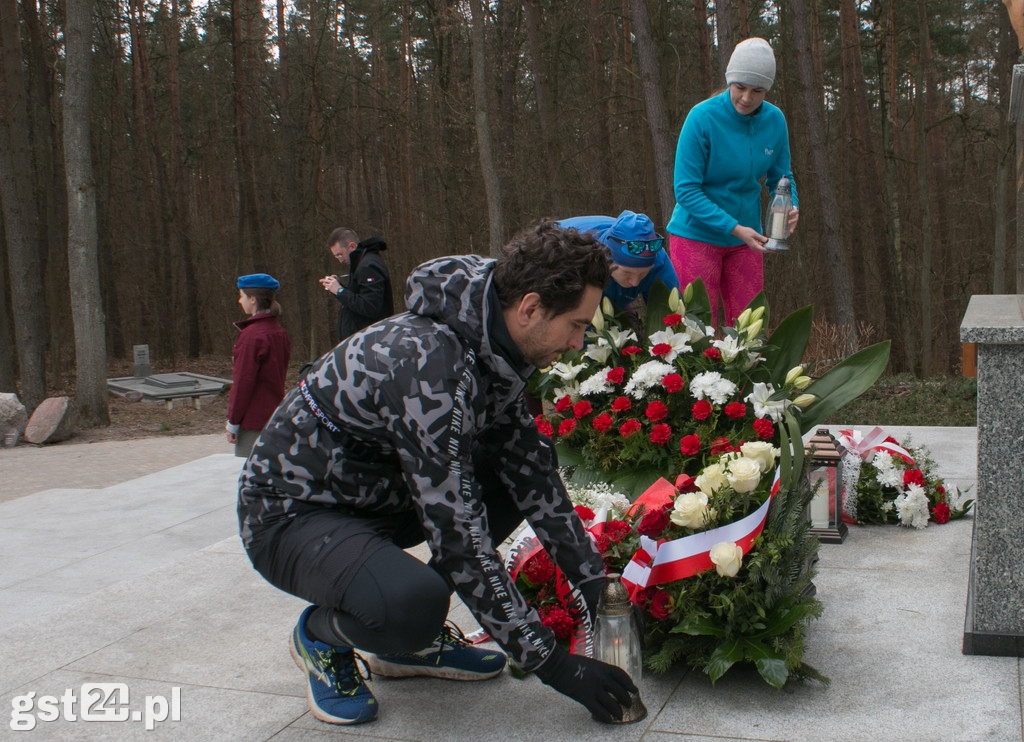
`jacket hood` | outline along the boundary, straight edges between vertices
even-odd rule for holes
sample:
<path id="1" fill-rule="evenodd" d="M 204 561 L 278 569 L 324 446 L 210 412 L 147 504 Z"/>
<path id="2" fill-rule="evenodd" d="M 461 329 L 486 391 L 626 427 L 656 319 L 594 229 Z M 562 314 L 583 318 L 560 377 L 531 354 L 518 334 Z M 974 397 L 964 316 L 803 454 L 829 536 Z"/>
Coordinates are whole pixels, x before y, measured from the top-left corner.
<path id="1" fill-rule="evenodd" d="M 447 325 L 475 349 L 480 350 L 487 326 L 489 303 L 485 300 L 495 265 L 495 260 L 475 255 L 463 255 L 438 258 L 422 264 L 411 272 L 406 285 L 405 300 L 408 311 Z"/>
<path id="2" fill-rule="evenodd" d="M 387 244 L 380 236 L 375 236 L 359 242 L 356 248 L 358 250 L 375 250 L 381 252 L 387 249 Z"/>
<path id="3" fill-rule="evenodd" d="M 499 302 L 491 287 L 496 260 L 476 255 L 461 255 L 439 258 L 425 263 L 413 270 L 407 282 L 405 297 L 408 311 L 447 325 L 470 347 L 479 354 L 480 361 L 490 367 L 514 387 L 518 386 L 534 372 L 534 367 L 527 363 L 508 335 Z"/>

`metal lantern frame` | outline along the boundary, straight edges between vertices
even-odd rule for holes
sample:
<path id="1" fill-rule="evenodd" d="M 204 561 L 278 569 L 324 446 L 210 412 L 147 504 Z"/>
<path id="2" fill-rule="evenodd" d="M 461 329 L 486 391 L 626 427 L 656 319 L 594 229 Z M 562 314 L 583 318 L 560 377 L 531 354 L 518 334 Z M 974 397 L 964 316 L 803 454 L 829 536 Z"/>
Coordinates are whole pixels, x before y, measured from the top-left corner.
<path id="1" fill-rule="evenodd" d="M 810 460 L 809 481 L 814 491 L 814 495 L 807 509 L 808 518 L 811 522 L 811 532 L 817 536 L 820 543 L 842 544 L 848 534 L 848 527 L 843 520 L 843 460 L 846 450 L 827 428 L 818 428 L 805 447 L 805 454 Z"/>

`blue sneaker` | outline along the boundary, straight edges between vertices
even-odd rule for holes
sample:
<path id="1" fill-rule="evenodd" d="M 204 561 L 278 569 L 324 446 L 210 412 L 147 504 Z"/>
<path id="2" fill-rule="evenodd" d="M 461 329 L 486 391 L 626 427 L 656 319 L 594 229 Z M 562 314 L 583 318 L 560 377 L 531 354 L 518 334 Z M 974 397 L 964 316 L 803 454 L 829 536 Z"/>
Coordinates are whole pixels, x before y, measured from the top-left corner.
<path id="1" fill-rule="evenodd" d="M 446 623 L 438 637 L 429 647 L 414 653 L 400 654 L 369 654 L 366 660 L 372 673 L 393 678 L 424 676 L 458 680 L 480 680 L 493 677 L 502 672 L 506 663 L 506 656 L 498 650 L 474 647 L 467 640 L 459 628 L 453 624 Z"/>
<path id="2" fill-rule="evenodd" d="M 308 704 L 314 717 L 323 722 L 334 724 L 355 724 L 372 721 L 377 717 L 378 707 L 376 700 L 366 682 L 370 676 L 368 668 L 365 681 L 356 661 L 366 665 L 365 661 L 350 648 L 333 646 L 311 639 L 306 632 L 306 620 L 316 606 L 309 606 L 301 615 L 292 634 L 290 645 L 291 654 L 297 665 L 307 673 L 308 688 L 307 693 Z"/>

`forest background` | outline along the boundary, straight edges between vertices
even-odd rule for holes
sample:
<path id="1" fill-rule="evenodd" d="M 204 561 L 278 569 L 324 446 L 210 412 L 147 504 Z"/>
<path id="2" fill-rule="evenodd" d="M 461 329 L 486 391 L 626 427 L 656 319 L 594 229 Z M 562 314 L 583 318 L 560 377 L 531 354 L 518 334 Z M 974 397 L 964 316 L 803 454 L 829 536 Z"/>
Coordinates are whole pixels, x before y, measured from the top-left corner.
<path id="1" fill-rule="evenodd" d="M 735 43 L 754 34 L 771 40 L 779 69 L 768 98 L 786 113 L 802 215 L 788 254 L 766 256 L 765 288 L 776 319 L 810 303 L 847 350 L 889 337 L 894 341 L 889 371 L 927 377 L 959 371 L 959 324 L 971 294 L 1013 293 L 1023 256 L 1016 235 L 1015 130 L 1006 116 L 1018 43 L 1002 3 L 978 0 L 380 0 L 0 0 L 0 202 L 2 206 L 0 349 L 0 390 L 17 389 L 27 407 L 39 403 L 58 376 L 74 373 L 85 420 L 106 422 L 105 378 L 110 360 L 130 358 L 134 345 L 146 344 L 157 362 L 229 354 L 236 330 L 236 276 L 265 270 L 282 280 L 283 323 L 293 338 L 293 358 L 312 359 L 330 347 L 337 306 L 315 280 L 341 268 L 326 250 L 325 237 L 337 225 L 384 236 L 398 307 L 409 269 L 429 258 L 450 253 L 491 253 L 517 230 L 543 218 L 645 211 L 663 231 L 672 209 L 672 163 L 679 129 L 689 108 L 724 86 L 724 68 Z"/>

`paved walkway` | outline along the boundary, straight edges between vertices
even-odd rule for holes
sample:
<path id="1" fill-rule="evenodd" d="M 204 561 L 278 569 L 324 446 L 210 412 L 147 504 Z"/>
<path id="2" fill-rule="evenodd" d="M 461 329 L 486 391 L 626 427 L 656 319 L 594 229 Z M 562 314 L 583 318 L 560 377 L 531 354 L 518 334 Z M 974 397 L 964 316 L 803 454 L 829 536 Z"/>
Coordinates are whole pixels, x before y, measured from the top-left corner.
<path id="1" fill-rule="evenodd" d="M 582 708 L 530 678 L 518 680 L 506 673 L 489 682 L 463 683 L 423 679 L 375 681 L 382 716 L 373 724 L 344 728 L 321 724 L 307 712 L 303 679 L 287 652 L 287 638 L 303 603 L 268 586 L 249 566 L 236 535 L 234 500 L 239 463 L 219 435 L 0 451 L 0 606 L 0 739 L 90 740 L 155 739 L 287 741 L 331 739 L 476 742 L 618 740 L 653 742 L 864 741 L 1022 742 L 1021 660 L 961 654 L 972 519 L 920 530 L 856 526 L 842 545 L 822 545 L 816 585 L 826 613 L 808 629 L 806 660 L 832 679 L 832 685 L 798 684 L 777 692 L 748 672 L 731 671 L 713 687 L 700 674 L 679 669 L 664 675 L 644 675 L 640 691 L 651 714 L 641 723 L 619 727 L 598 725 Z M 963 487 L 975 481 L 975 428 L 886 429 L 929 446 L 944 478 Z M 111 690 L 129 694 L 122 705 L 82 707 Z M 451 615 L 466 630 L 476 626 L 457 600 Z M 127 721 L 87 720 L 124 712 Z"/>

